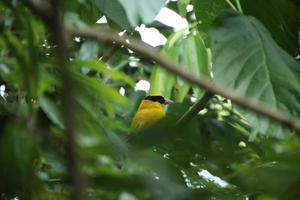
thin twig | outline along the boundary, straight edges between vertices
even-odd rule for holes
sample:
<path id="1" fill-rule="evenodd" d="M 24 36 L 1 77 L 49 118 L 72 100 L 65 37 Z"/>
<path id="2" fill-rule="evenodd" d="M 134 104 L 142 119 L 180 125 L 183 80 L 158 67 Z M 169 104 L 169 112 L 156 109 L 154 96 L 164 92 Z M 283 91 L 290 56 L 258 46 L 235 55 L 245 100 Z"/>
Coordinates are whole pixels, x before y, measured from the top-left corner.
<path id="1" fill-rule="evenodd" d="M 300 121 L 296 118 L 288 114 L 270 107 L 267 105 L 257 101 L 250 98 L 243 97 L 239 95 L 233 91 L 220 86 L 204 78 L 200 79 L 192 74 L 182 70 L 184 68 L 172 60 L 165 57 L 158 53 L 156 49 L 140 41 L 138 41 L 127 36 L 126 35 L 120 36 L 116 33 L 110 30 L 104 29 L 99 29 L 92 27 L 86 27 L 82 29 L 67 28 L 71 35 L 75 36 L 93 38 L 103 42 L 115 43 L 119 45 L 123 45 L 128 48 L 150 59 L 155 61 L 168 71 L 177 75 L 185 80 L 202 88 L 213 94 L 218 94 L 226 98 L 231 99 L 231 101 L 241 107 L 255 112 L 294 130 L 299 134 L 300 132 Z"/>
<path id="2" fill-rule="evenodd" d="M 184 114 L 176 123 L 176 126 L 181 127 L 185 126 L 188 122 L 194 118 L 199 112 L 200 111 L 205 108 L 208 103 L 213 96 L 213 94 L 209 92 L 206 91 L 201 99 L 199 100 L 185 113 Z"/>
<path id="3" fill-rule="evenodd" d="M 103 62 L 108 62 L 113 55 L 115 54 L 120 47 L 118 45 L 114 45 L 114 44 L 105 52 L 104 53 L 99 60 Z M 94 76 L 98 73 L 96 72 L 98 71 L 92 70 L 88 72 L 87 75 L 90 76 Z"/>
<path id="4" fill-rule="evenodd" d="M 116 52 L 120 47 L 117 45 L 112 45 L 109 50 L 105 52 L 99 60 L 103 61 L 104 62 L 110 61 L 109 60 Z"/>

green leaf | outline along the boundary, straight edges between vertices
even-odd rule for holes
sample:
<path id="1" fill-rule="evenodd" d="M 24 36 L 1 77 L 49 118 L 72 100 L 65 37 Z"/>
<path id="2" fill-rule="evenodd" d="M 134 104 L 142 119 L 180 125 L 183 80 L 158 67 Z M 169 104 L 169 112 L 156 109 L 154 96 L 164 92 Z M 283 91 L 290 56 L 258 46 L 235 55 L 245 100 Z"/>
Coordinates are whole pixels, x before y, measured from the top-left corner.
<path id="1" fill-rule="evenodd" d="M 149 94 L 157 94 L 162 95 L 167 98 L 170 98 L 172 91 L 172 89 L 175 83 L 175 76 L 158 65 L 154 65 L 153 68 L 150 79 L 150 87 Z M 168 42 L 163 48 L 161 53 L 165 55 L 165 56 L 173 59 L 174 60 L 178 60 L 178 48 L 175 46 L 171 46 Z M 168 41 L 172 41 L 172 38 L 176 36 L 178 34 L 174 34 L 169 37 Z"/>
<path id="2" fill-rule="evenodd" d="M 164 53 L 171 58 L 179 62 L 186 68 L 185 70 L 190 72 L 194 74 L 200 78 L 204 76 L 209 77 L 209 64 L 207 51 L 203 41 L 200 35 L 197 30 L 192 30 L 188 36 L 185 35 L 186 30 L 181 30 L 169 36 L 168 40 L 162 51 Z M 150 84 L 151 82 L 150 94 L 159 94 L 163 95 L 168 98 L 171 96 L 172 90 L 175 86 L 174 97 L 176 102 L 182 102 L 186 96 L 191 87 L 190 84 L 184 81 L 180 78 L 173 75 L 158 66 L 155 66 L 151 75 Z M 203 91 L 197 87 L 193 87 L 194 93 L 196 94 L 197 98 L 201 98 Z"/>
<path id="3" fill-rule="evenodd" d="M 211 31 L 213 64 L 214 81 L 226 87 L 233 89 L 241 95 L 260 101 L 275 109 L 295 115 L 300 114 L 299 94 L 300 96 L 299 78 L 300 64 L 278 46 L 274 41 L 268 31 L 259 21 L 252 17 L 246 17 L 233 12 L 228 11 L 221 14 L 216 20 L 212 27 Z M 287 130 L 279 125 L 274 123 L 251 112 L 242 111 L 245 117 L 250 123 L 255 131 L 259 131 L 260 133 L 281 138 L 285 137 Z"/>
<path id="4" fill-rule="evenodd" d="M 93 41 L 88 41 L 90 40 L 86 41 L 81 45 L 79 52 L 79 58 L 84 59 L 96 59 L 98 54 L 98 46 L 97 42 Z"/>
<path id="5" fill-rule="evenodd" d="M 166 0 L 151 0 L 153 1 L 145 0 L 118 0 L 125 10 L 126 13 L 130 23 L 133 27 L 137 26 L 141 23 L 143 23 L 147 24 L 151 23 L 162 7 L 164 7 Z"/>
<path id="6" fill-rule="evenodd" d="M 203 77 L 207 78 L 210 77 L 209 62 L 207 50 L 201 37 L 198 31 L 194 30 L 189 35 L 184 41 L 184 53 L 185 51 L 184 63 L 188 68 L 189 72 L 190 72 L 196 76 L 201 79 Z M 198 99 L 202 97 L 204 91 L 199 88 L 200 87 L 193 86 L 193 90 L 195 94 Z"/>
<path id="7" fill-rule="evenodd" d="M 95 4 L 94 0 L 81 0 L 77 1 L 69 1 L 64 4 L 68 4 L 68 10 L 79 15 L 77 16 L 80 16 L 80 20 L 78 21 L 83 21 L 86 23 L 91 24 L 95 24 L 96 21 L 102 16 L 97 7 Z M 76 23 L 75 20 L 74 22 Z M 79 25 L 78 23 L 77 25 Z"/>
<path id="8" fill-rule="evenodd" d="M 158 65 L 157 65 L 153 67 L 153 70 L 150 79 L 150 89 L 149 93 L 152 94 L 160 94 L 167 98 L 171 98 L 172 90 L 176 82 L 176 76 L 174 75 L 162 68 Z M 161 53 L 166 55 L 166 56 L 171 58 L 176 61 L 179 61 L 179 55 L 182 54 L 182 49 L 179 43 L 182 39 L 186 30 L 181 30 L 179 31 L 174 33 L 169 36 L 167 42 L 163 48 Z M 190 86 L 186 83 L 184 87 L 184 82 L 180 80 L 177 80 L 177 82 L 181 83 L 182 89 L 183 91 L 189 90 Z M 182 94 L 177 94 L 175 91 L 175 98 L 176 101 L 180 101 L 181 97 L 179 96 Z"/>
<path id="9" fill-rule="evenodd" d="M 175 102 L 182 102 L 188 93 L 191 87 L 191 85 L 183 80 L 179 77 L 175 77 L 177 78 L 176 81 L 174 94 Z"/>
<path id="10" fill-rule="evenodd" d="M 44 96 L 45 97 L 40 97 L 38 101 L 42 109 L 48 117 L 53 123 L 57 125 L 61 128 L 64 129 L 64 125 L 61 111 L 60 110 L 58 107 L 51 99 Z"/>
<path id="11" fill-rule="evenodd" d="M 1 192 L 5 192 L 5 195 L 9 196 L 13 196 L 17 195 L 23 199 L 32 199 L 31 196 L 36 192 L 40 192 L 39 188 L 39 183 L 37 179 L 35 167 L 34 167 L 40 158 L 39 153 L 40 152 L 37 146 L 36 138 L 31 137 L 25 124 L 26 123 L 20 123 L 20 120 L 15 118 L 15 119 L 10 121 L 5 124 L 6 125 L 3 131 L 1 131 L 0 150 L 0 176 L 1 180 L 2 180 L 0 184 Z"/>
<path id="12" fill-rule="evenodd" d="M 226 2 L 223 0 L 193 0 L 192 2 L 194 6 L 194 9 L 195 13 L 198 23 L 198 28 L 200 33 L 204 40 L 206 45 L 208 46 L 209 44 L 209 37 L 208 32 L 210 27 L 214 20 L 221 12 L 223 10 L 227 7 Z"/>
<path id="13" fill-rule="evenodd" d="M 189 5 L 191 1 L 192 0 L 178 0 L 177 3 L 178 8 L 179 12 L 179 14 L 183 17 L 185 17 L 187 12 L 186 8 L 188 4 Z"/>
<path id="14" fill-rule="evenodd" d="M 111 20 L 117 24 L 121 27 L 125 29 L 130 29 L 130 23 L 129 23 L 125 12 L 122 6 L 118 1 L 119 0 L 93 0 L 93 2 L 96 6 L 107 18 Z"/>
<path id="15" fill-rule="evenodd" d="M 185 70 L 191 73 L 200 78 L 204 76 L 209 76 L 209 65 L 207 51 L 203 41 L 200 35 L 197 30 L 192 30 L 186 38 L 182 39 L 181 44 L 180 42 L 181 47 L 177 47 L 181 49 L 180 54 L 180 61 L 182 65 L 186 68 Z M 177 77 L 176 87 L 175 94 L 175 100 L 178 102 L 182 102 L 192 86 L 187 82 L 183 81 L 181 78 Z M 194 85 L 193 90 L 195 95 L 198 99 L 202 97 L 203 91 Z"/>
<path id="16" fill-rule="evenodd" d="M 71 64 L 76 65 L 84 66 L 88 68 L 104 74 L 109 76 L 114 80 L 121 81 L 128 84 L 133 87 L 135 84 L 131 77 L 127 76 L 127 75 L 120 71 L 115 70 L 105 65 L 106 64 L 101 61 L 91 60 L 80 60 L 76 59 L 71 62 Z"/>
<path id="17" fill-rule="evenodd" d="M 245 14 L 250 15 L 255 17 L 262 22 L 271 33 L 275 41 L 284 49 L 290 53 L 294 55 L 300 52 L 300 45 L 298 41 L 298 31 L 300 26 L 300 22 L 299 18 L 300 14 L 299 10 L 296 5 L 296 1 L 290 0 L 263 0 L 265 1 L 257 0 L 251 0 L 253 1 L 245 0 L 241 0 L 242 7 Z"/>
<path id="18" fill-rule="evenodd" d="M 114 116 L 114 104 L 119 104 L 126 105 L 128 104 L 128 100 L 124 97 L 114 88 L 95 79 L 89 77 L 80 73 L 73 71 L 69 72 L 71 73 L 73 80 L 77 82 L 79 85 L 78 91 L 80 89 L 84 90 L 81 92 L 90 92 L 85 95 L 89 95 L 93 94 L 96 98 L 97 96 L 100 103 L 101 102 L 106 110 L 109 116 L 112 117 Z"/>
<path id="19" fill-rule="evenodd" d="M 86 25 L 80 18 L 81 16 L 77 13 L 71 12 L 67 12 L 66 14 L 65 12 L 64 19 L 64 23 L 69 26 L 81 28 L 85 27 Z"/>
<path id="20" fill-rule="evenodd" d="M 175 76 L 161 67 L 157 65 L 156 64 L 153 68 L 150 79 L 150 87 L 149 94 L 158 94 L 163 96 L 167 98 L 170 98 L 173 86 L 175 82 Z"/>

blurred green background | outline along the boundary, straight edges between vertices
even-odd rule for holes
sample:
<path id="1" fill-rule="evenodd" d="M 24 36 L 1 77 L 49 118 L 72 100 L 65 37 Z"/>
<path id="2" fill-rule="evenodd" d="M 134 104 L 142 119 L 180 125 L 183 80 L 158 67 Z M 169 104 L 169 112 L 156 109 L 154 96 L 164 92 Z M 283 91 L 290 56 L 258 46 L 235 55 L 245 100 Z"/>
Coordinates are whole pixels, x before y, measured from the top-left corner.
<path id="1" fill-rule="evenodd" d="M 176 121 L 205 93 L 202 89 L 182 80 L 179 76 L 169 73 L 152 60 L 126 48 L 82 37 L 67 38 L 66 45 L 61 39 L 65 27 L 85 28 L 89 26 L 123 32 L 138 40 L 146 41 L 143 31 L 148 31 L 148 37 L 159 43 L 155 47 L 160 53 L 181 65 L 183 69 L 200 78 L 209 79 L 244 96 L 261 102 L 299 118 L 300 111 L 299 16 L 299 2 L 291 0 L 213 0 L 179 0 L 175 1 L 155 0 L 88 0 L 52 1 L 0 0 L 0 182 L 0 199 L 8 200 L 15 199 L 84 199 L 123 200 L 153 199 L 164 200 L 200 199 L 215 200 L 238 199 L 277 200 L 297 200 L 300 195 L 300 145 L 299 134 L 257 114 L 240 108 L 218 95 L 213 96 L 206 107 L 184 127 L 174 127 Z M 148 93 L 160 94 L 175 101 L 167 109 L 167 117 L 153 126 L 134 134 L 129 126 L 140 102 Z M 170 24 L 158 19 L 165 18 L 169 18 Z"/>

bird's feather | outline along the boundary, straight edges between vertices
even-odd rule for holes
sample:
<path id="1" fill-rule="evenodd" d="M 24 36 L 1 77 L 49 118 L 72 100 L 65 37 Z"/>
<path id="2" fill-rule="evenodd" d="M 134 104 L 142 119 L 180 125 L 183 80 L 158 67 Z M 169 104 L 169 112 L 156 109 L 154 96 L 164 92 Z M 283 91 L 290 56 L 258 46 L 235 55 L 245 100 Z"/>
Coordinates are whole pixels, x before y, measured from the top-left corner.
<path id="1" fill-rule="evenodd" d="M 150 100 L 143 100 L 140 105 L 132 121 L 131 126 L 131 127 L 135 129 L 139 129 L 144 128 L 158 121 L 164 117 L 165 115 L 165 113 L 162 106 L 159 102 L 155 102 Z"/>

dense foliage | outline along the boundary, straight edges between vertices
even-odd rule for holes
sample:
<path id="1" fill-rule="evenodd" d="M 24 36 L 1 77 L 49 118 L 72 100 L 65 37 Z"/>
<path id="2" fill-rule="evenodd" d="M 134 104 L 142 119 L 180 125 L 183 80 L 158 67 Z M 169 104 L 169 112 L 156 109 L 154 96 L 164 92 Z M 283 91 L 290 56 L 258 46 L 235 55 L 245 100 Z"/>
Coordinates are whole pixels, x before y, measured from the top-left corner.
<path id="1" fill-rule="evenodd" d="M 235 106 L 230 100 L 216 94 L 210 100 L 207 106 L 184 126 L 176 128 L 175 123 L 195 102 L 203 97 L 204 90 L 183 80 L 178 74 L 172 74 L 148 57 L 109 42 L 100 42 L 88 37 L 71 37 L 65 27 L 84 29 L 89 26 L 96 26 L 100 30 L 111 29 L 117 32 L 124 32 L 139 41 L 142 37 L 136 28 L 142 26 L 155 28 L 167 38 L 166 44 L 156 47 L 160 53 L 181 65 L 182 69 L 200 78 L 208 79 L 247 98 L 258 101 L 300 119 L 300 64 L 298 60 L 300 51 L 300 6 L 297 0 L 179 0 L 175 1 L 157 0 L 98 0 L 40 1 L 0 0 L 0 182 L 0 199 L 95 199 L 116 200 L 159 199 L 167 200 L 184 199 L 256 199 L 261 200 L 298 199 L 300 195 L 300 133 L 251 111 Z M 137 133 L 130 129 L 130 122 L 145 92 L 136 90 L 134 85 L 140 80 L 148 80 L 151 85 L 149 93 L 161 94 L 177 102 L 167 107 L 167 117 L 159 123 Z M 153 19 L 163 7 L 172 10 L 188 22 L 188 26 L 180 31 Z M 105 15 L 107 23 L 95 23 Z M 119 91 L 126 92 L 122 96 Z"/>

